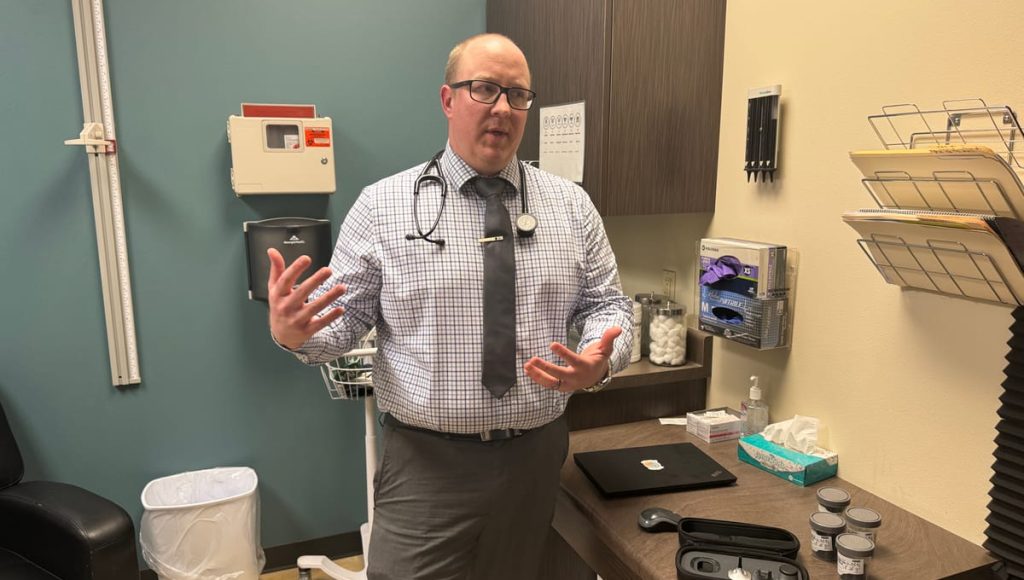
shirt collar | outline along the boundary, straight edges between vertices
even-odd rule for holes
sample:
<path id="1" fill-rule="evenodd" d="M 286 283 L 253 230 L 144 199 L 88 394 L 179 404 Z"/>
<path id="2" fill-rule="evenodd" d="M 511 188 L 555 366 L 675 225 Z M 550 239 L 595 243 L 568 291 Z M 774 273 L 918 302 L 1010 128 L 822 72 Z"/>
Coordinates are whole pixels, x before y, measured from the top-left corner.
<path id="1" fill-rule="evenodd" d="M 443 155 L 439 161 L 444 174 L 456 191 L 462 191 L 467 182 L 478 176 L 480 174 L 472 168 L 457 154 L 453 151 L 449 141 L 446 145 Z M 520 187 L 519 157 L 514 156 L 512 160 L 507 164 L 497 176 L 504 179 L 513 185 L 517 193 Z"/>

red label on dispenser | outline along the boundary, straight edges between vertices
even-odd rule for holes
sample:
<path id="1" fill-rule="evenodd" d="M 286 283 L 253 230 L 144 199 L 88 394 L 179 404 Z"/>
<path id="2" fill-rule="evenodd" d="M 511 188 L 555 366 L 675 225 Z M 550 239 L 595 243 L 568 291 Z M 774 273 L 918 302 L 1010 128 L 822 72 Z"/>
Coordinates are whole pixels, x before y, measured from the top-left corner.
<path id="1" fill-rule="evenodd" d="M 325 127 L 307 127 L 305 130 L 305 143 L 307 147 L 330 147 L 331 143 L 330 138 L 330 129 Z"/>

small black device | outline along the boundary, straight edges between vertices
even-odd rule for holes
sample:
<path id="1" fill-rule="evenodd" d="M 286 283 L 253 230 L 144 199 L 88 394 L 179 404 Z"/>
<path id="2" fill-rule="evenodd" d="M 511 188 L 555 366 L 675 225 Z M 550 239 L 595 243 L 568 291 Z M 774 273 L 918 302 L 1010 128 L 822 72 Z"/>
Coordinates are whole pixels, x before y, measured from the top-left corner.
<path id="1" fill-rule="evenodd" d="M 417 233 L 404 236 L 408 240 L 422 240 L 434 244 L 443 249 L 446 243 L 444 239 L 435 237 L 431 238 L 438 225 L 444 211 L 448 190 L 447 183 L 441 169 L 440 159 L 444 152 L 443 150 L 436 153 L 427 163 L 415 181 L 413 192 L 413 220 Z M 441 201 L 439 209 L 434 221 L 428 231 L 424 232 L 419 222 L 418 201 L 422 186 L 429 183 L 437 184 L 440 188 Z M 528 206 L 527 185 L 522 161 L 519 165 L 520 181 L 520 190 L 522 213 L 514 220 L 518 236 L 526 238 L 533 236 L 537 226 L 537 219 L 529 213 Z"/>
<path id="2" fill-rule="evenodd" d="M 673 444 L 576 453 L 573 457 L 576 464 L 604 495 L 608 497 L 651 494 L 730 485 L 736 481 L 736 477 L 690 442 Z"/>
<path id="3" fill-rule="evenodd" d="M 270 264 L 267 252 L 269 248 L 276 248 L 283 256 L 286 266 L 302 255 L 311 257 L 311 264 L 296 282 L 300 283 L 321 268 L 329 265 L 333 249 L 331 226 L 329 220 L 295 217 L 286 217 L 243 222 L 246 247 L 249 299 L 267 302 L 267 283 L 269 278 Z"/>
<path id="4" fill-rule="evenodd" d="M 678 514 L 667 509 L 658 507 L 644 509 L 638 516 L 638 524 L 640 528 L 649 533 L 674 532 L 678 530 L 679 521 L 682 519 Z"/>

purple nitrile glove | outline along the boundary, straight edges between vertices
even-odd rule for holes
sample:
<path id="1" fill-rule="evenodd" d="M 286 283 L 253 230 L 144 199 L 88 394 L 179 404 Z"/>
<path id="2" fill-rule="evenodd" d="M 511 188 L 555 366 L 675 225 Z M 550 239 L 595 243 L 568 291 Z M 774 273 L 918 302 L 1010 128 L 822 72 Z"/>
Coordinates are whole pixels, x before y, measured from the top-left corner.
<path id="1" fill-rule="evenodd" d="M 701 276 L 699 282 L 701 285 L 708 286 L 722 279 L 727 279 L 736 277 L 740 272 L 742 268 L 742 264 L 739 259 L 733 256 L 723 256 L 723 257 L 713 260 Z"/>

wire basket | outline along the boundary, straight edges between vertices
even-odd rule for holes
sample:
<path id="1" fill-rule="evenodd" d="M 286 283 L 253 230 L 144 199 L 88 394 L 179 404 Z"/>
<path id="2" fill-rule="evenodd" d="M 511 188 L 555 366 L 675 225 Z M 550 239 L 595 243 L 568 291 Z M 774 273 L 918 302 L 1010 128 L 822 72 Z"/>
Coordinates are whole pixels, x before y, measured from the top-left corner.
<path id="1" fill-rule="evenodd" d="M 989 105 L 981 98 L 943 101 L 941 109 L 924 110 L 912 103 L 883 106 L 881 114 L 869 115 L 868 120 L 885 149 L 903 149 L 926 148 L 944 145 L 983 145 L 990 148 L 1016 170 L 1024 169 L 1024 161 L 1019 150 L 1024 143 L 1024 132 L 1015 112 L 1007 105 Z"/>
<path id="2" fill-rule="evenodd" d="M 337 359 L 324 364 L 319 368 L 331 399 L 344 400 L 364 399 L 373 395 L 372 373 L 373 375 L 373 358 L 376 353 L 376 334 L 375 329 L 371 329 L 369 333 L 360 340 L 359 348 L 349 351 Z"/>

